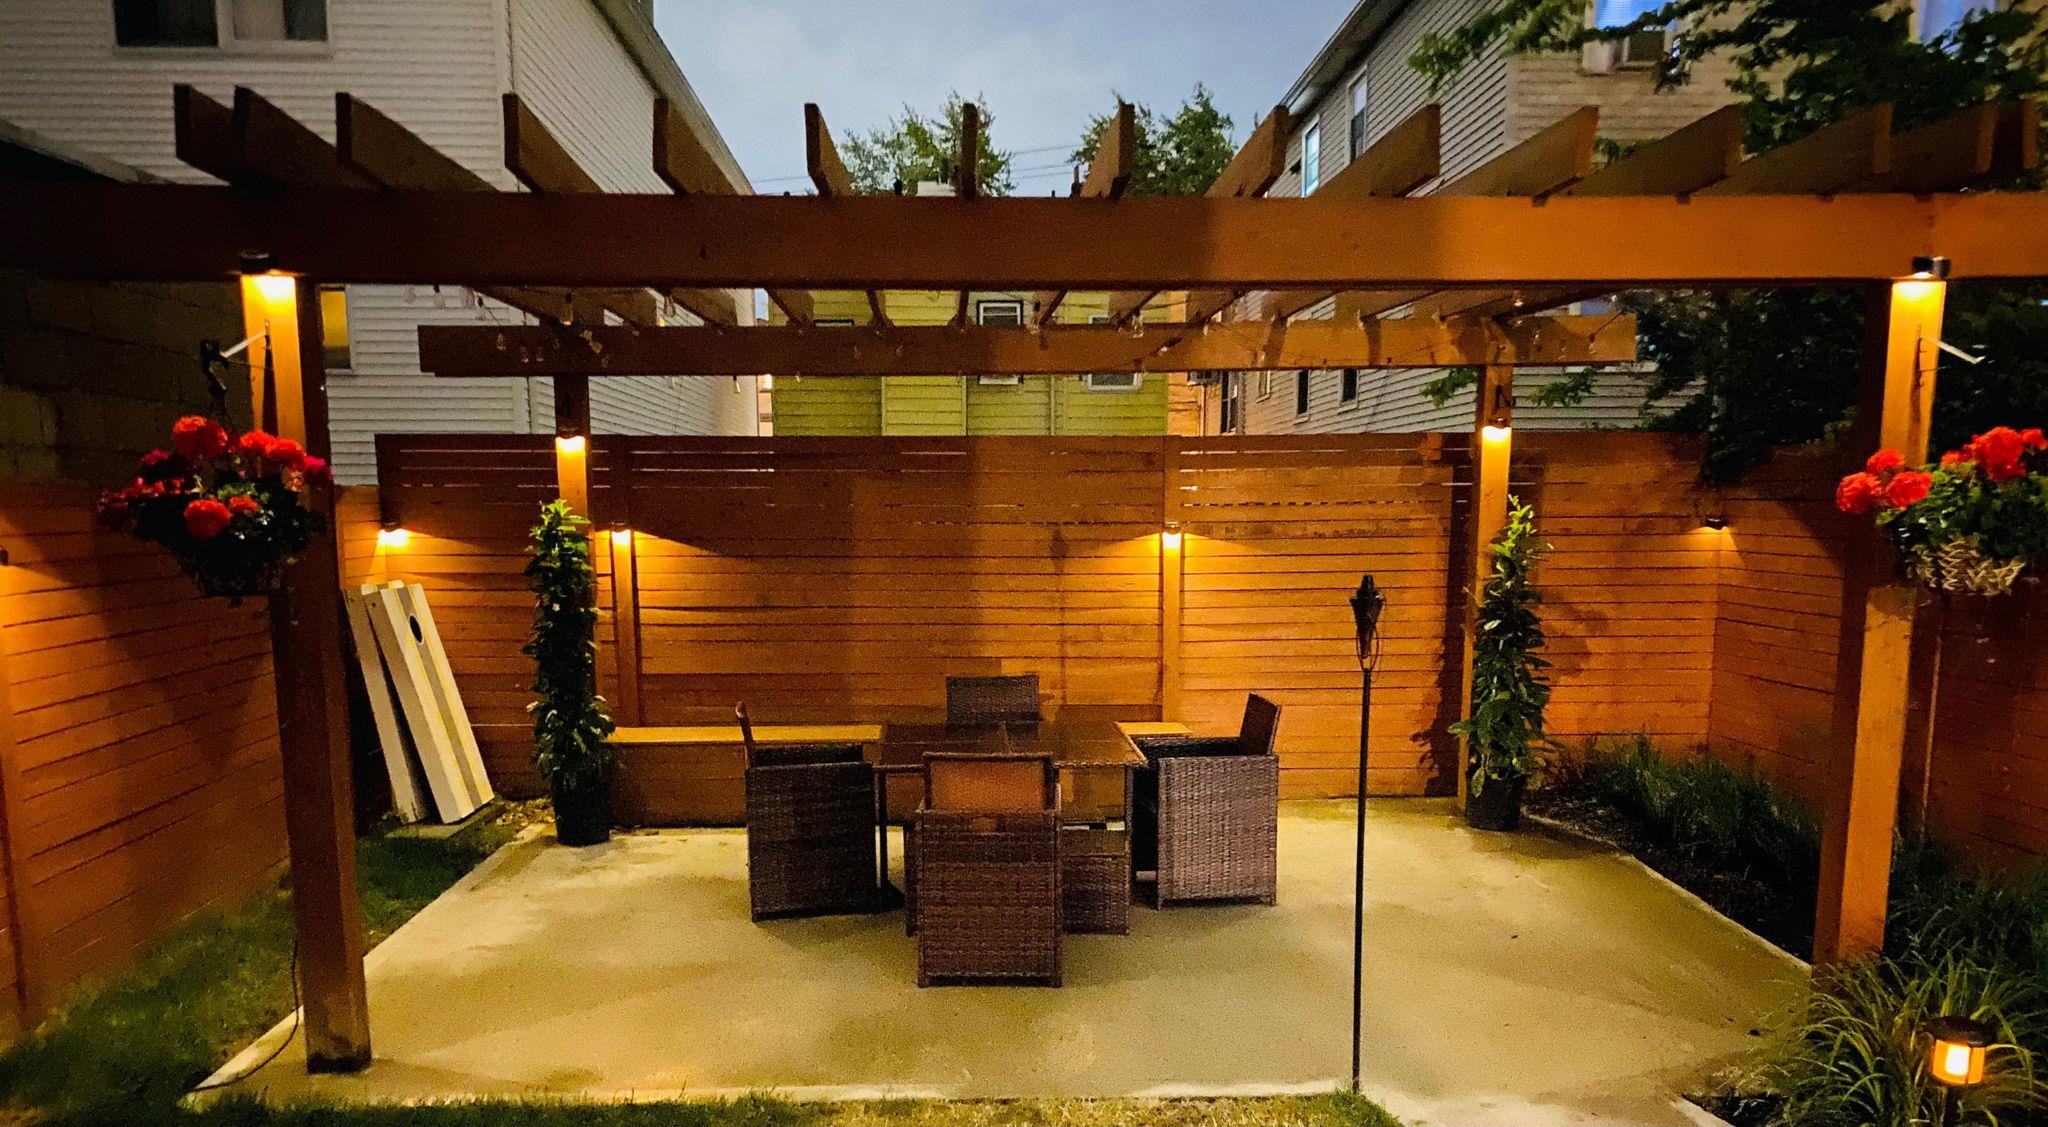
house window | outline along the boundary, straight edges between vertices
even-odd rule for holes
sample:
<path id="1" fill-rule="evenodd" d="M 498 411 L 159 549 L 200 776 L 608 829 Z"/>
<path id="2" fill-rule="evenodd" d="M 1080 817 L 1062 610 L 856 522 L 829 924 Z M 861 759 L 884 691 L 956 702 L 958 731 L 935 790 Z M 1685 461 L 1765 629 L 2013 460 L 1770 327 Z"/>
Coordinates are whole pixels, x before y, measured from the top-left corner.
<path id="1" fill-rule="evenodd" d="M 213 48 L 255 44 L 322 43 L 328 39 L 326 0 L 113 0 L 116 44 L 121 46 Z"/>
<path id="2" fill-rule="evenodd" d="M 1651 69 L 1659 65 L 1672 48 L 1672 33 L 1670 27 L 1652 27 L 1613 41 L 1597 41 L 1586 44 L 1583 54 L 1583 68 L 1592 73 L 1613 73 L 1618 71 Z M 1590 26 L 1605 29 L 1625 27 L 1663 6 L 1661 0 L 1596 0 L 1589 14 Z"/>
<path id="3" fill-rule="evenodd" d="M 1302 155 L 1301 194 L 1304 198 L 1314 193 L 1320 187 L 1320 132 L 1319 123 L 1310 126 L 1303 136 L 1301 151 Z"/>
<path id="4" fill-rule="evenodd" d="M 1219 433 L 1235 433 L 1241 429 L 1243 421 L 1242 388 L 1242 375 L 1238 373 L 1224 373 L 1221 385 Z"/>
<path id="5" fill-rule="evenodd" d="M 1083 378 L 1087 390 L 1094 392 L 1126 392 L 1138 390 L 1142 387 L 1142 373 L 1134 372 L 1105 372 L 1085 374 Z"/>
<path id="6" fill-rule="evenodd" d="M 1296 401 L 1295 412 L 1297 416 L 1305 415 L 1309 412 L 1310 392 L 1310 374 L 1307 370 L 1297 371 L 1296 382 Z"/>
<path id="7" fill-rule="evenodd" d="M 1366 119 L 1368 80 L 1366 73 L 1360 73 L 1350 85 L 1349 159 L 1355 161 L 1363 154 L 1367 146 L 1366 131 Z"/>
<path id="8" fill-rule="evenodd" d="M 986 326 L 1020 327 L 1024 324 L 1022 300 L 1009 300 L 983 300 L 976 302 L 976 320 L 978 324 Z"/>
<path id="9" fill-rule="evenodd" d="M 352 369 L 347 295 L 345 287 L 337 285 L 322 285 L 319 290 L 323 335 L 323 344 L 326 366 L 329 371 L 346 371 Z"/>
<path id="10" fill-rule="evenodd" d="M 1359 370 L 1355 368 L 1346 368 L 1341 371 L 1340 392 L 1340 401 L 1344 403 L 1354 403 L 1358 397 L 1359 379 Z"/>
<path id="11" fill-rule="evenodd" d="M 1997 10 L 1999 0 L 1918 0 L 1915 21 L 1918 38 L 1923 42 L 1931 40 L 1958 27 L 1968 16 Z"/>
<path id="12" fill-rule="evenodd" d="M 1663 6 L 1665 0 L 1596 0 L 1594 7 L 1594 27 L 1605 29 L 1624 26 Z"/>
<path id="13" fill-rule="evenodd" d="M 1262 370 L 1259 374 L 1259 397 L 1263 399 L 1270 398 L 1273 391 L 1274 373 L 1270 370 Z"/>

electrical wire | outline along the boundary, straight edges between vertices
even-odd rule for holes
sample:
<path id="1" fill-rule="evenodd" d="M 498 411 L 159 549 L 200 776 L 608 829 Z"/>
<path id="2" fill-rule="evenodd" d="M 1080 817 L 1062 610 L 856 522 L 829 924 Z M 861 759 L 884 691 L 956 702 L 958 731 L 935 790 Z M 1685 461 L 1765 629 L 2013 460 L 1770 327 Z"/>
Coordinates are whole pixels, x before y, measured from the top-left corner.
<path id="1" fill-rule="evenodd" d="M 292 945 L 290 963 L 290 977 L 293 1003 L 291 1028 L 286 1037 L 273 1051 L 256 1064 L 229 1078 L 192 1088 L 194 1094 L 214 1091 L 240 1083 L 272 1064 L 297 1037 L 301 1029 L 303 1017 L 303 1003 L 299 979 L 299 946 L 295 936 Z"/>

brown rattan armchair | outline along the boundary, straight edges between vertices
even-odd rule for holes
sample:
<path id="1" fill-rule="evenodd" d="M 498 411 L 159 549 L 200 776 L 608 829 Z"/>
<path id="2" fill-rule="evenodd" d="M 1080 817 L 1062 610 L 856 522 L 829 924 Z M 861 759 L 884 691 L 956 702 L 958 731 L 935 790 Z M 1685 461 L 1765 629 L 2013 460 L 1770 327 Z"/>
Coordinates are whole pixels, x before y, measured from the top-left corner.
<path id="1" fill-rule="evenodd" d="M 920 987 L 944 981 L 1009 981 L 1060 985 L 1062 969 L 1061 882 L 1056 771 L 1049 756 L 1038 755 L 933 754 L 925 759 L 925 802 L 917 814 L 911 861 L 916 871 L 914 911 Z"/>
<path id="2" fill-rule="evenodd" d="M 954 725 L 1033 724 L 1042 720 L 1037 674 L 1009 676 L 949 676 L 946 682 L 947 724 Z"/>
<path id="3" fill-rule="evenodd" d="M 1256 693 L 1248 698 L 1240 733 L 1234 737 L 1147 737 L 1136 741 L 1149 762 L 1134 773 L 1135 816 L 1132 830 L 1134 868 L 1156 870 L 1156 902 L 1162 904 L 1239 899 L 1273 904 L 1277 885 L 1278 760 L 1273 747 L 1281 708 Z"/>
<path id="4" fill-rule="evenodd" d="M 745 776 L 745 806 L 751 915 L 755 919 L 872 911 L 878 903 L 874 774 L 859 744 L 756 745 L 744 705 L 736 709 L 748 758 Z"/>

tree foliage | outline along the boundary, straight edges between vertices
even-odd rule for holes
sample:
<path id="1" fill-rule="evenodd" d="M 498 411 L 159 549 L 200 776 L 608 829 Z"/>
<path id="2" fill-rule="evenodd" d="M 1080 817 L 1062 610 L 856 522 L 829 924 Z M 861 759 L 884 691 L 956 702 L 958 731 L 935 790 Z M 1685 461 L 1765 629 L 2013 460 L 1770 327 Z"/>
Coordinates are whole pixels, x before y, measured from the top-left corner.
<path id="1" fill-rule="evenodd" d="M 596 576 L 591 561 L 587 522 L 559 499 L 542 505 L 540 523 L 530 531 L 534 554 L 524 571 L 536 598 L 536 614 L 531 636 L 521 652 L 535 660 L 534 701 L 528 706 L 534 722 L 536 768 L 541 777 L 560 791 L 595 786 L 603 777 L 612 755 L 607 741 L 615 726 L 595 685 Z"/>
<path id="2" fill-rule="evenodd" d="M 1663 86 L 1685 83 L 1701 60 L 1718 55 L 1734 65 L 1729 86 L 1745 109 L 1747 149 L 1760 153 L 1879 103 L 1893 103 L 1895 129 L 1930 122 L 1987 99 L 2035 95 L 2048 88 L 2048 13 L 2020 6 L 1972 14 L 1958 26 L 1923 43 L 1915 36 L 1911 6 L 1888 0 L 1671 0 L 1623 27 L 1585 27 L 1585 0 L 1502 0 L 1460 27 L 1424 37 L 1410 62 L 1439 86 L 1492 50 L 1564 50 L 1670 25 L 1681 29 L 1656 75 Z M 1651 424 L 1705 436 L 1707 477 L 1725 480 L 1762 459 L 1775 444 L 1816 440 L 1841 423 L 1853 405 L 1865 323 L 1863 295 L 1839 290 L 1781 290 L 1641 293 L 1623 301 L 1638 317 L 1644 356 L 1660 365 L 1645 402 L 1683 394 L 1682 404 Z M 1951 289 L 1945 340 L 1986 359 L 1980 366 L 1944 359 L 1934 422 L 1937 441 L 1948 446 L 1992 425 L 2031 425 L 2048 418 L 2048 311 L 2041 306 L 2048 288 L 1959 284 Z"/>
<path id="3" fill-rule="evenodd" d="M 1147 105 L 1135 105 L 1135 151 L 1132 177 L 1125 194 L 1136 196 L 1197 196 L 1203 194 L 1222 172 L 1236 152 L 1231 135 L 1233 120 L 1214 105 L 1211 93 L 1199 83 L 1171 117 L 1161 117 Z M 1092 160 L 1103 135 L 1114 119 L 1112 114 L 1095 115 L 1084 130 L 1071 159 L 1083 166 Z"/>
<path id="4" fill-rule="evenodd" d="M 965 101 L 957 91 L 950 93 L 938 116 L 928 117 L 910 105 L 884 125 L 846 139 L 839 151 L 857 191 L 870 195 L 888 194 L 900 185 L 906 193 L 922 180 L 956 184 L 964 116 Z M 1005 196 L 1013 190 L 1010 153 L 995 148 L 990 137 L 994 118 L 980 98 L 975 101 L 981 113 L 977 152 L 976 182 L 983 196 Z"/>

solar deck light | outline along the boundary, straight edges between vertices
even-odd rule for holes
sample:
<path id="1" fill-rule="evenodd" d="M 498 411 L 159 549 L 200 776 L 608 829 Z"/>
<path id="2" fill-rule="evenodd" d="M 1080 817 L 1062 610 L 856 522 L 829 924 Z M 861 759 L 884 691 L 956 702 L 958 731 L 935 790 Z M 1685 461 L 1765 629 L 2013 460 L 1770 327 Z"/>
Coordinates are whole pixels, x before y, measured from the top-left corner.
<path id="1" fill-rule="evenodd" d="M 380 528 L 377 535 L 377 543 L 380 548 L 404 548 L 409 542 L 411 533 L 406 529 L 394 523 L 390 523 Z"/>
<path id="2" fill-rule="evenodd" d="M 1912 260 L 1912 268 L 1911 277 L 1916 280 L 1945 280 L 1949 278 L 1952 266 L 1950 259 L 1945 256 L 1932 255 L 1930 256 L 1915 256 Z"/>
<path id="3" fill-rule="evenodd" d="M 1718 531 L 1727 529 L 1728 522 L 1725 515 L 1713 514 L 1704 517 L 1702 523 L 1705 528 Z"/>
<path id="4" fill-rule="evenodd" d="M 1488 406 L 1481 430 L 1482 439 L 1489 444 L 1505 443 L 1511 436 L 1513 399 L 1505 386 L 1496 385 L 1492 389 L 1493 402 Z"/>
<path id="5" fill-rule="evenodd" d="M 631 545 L 634 531 L 622 522 L 614 524 L 610 531 L 610 535 L 612 542 L 615 546 L 623 548 Z"/>
<path id="6" fill-rule="evenodd" d="M 1161 533 L 1161 544 L 1164 549 L 1171 550 L 1179 550 L 1182 544 L 1183 534 L 1179 522 L 1168 522 Z"/>
<path id="7" fill-rule="evenodd" d="M 584 454 L 587 448 L 587 437 L 580 434 L 565 434 L 556 436 L 555 443 L 556 450 L 559 455 L 578 456 Z"/>
<path id="8" fill-rule="evenodd" d="M 1930 1072 L 1936 1080 L 1951 1088 L 1968 1087 L 1981 1083 L 1984 1078 L 1987 1049 L 1995 1039 L 1994 1031 L 1984 1022 L 1958 1017 L 1941 1017 L 1928 1022 L 1926 1028 L 1932 1039 L 1930 1054 Z"/>

